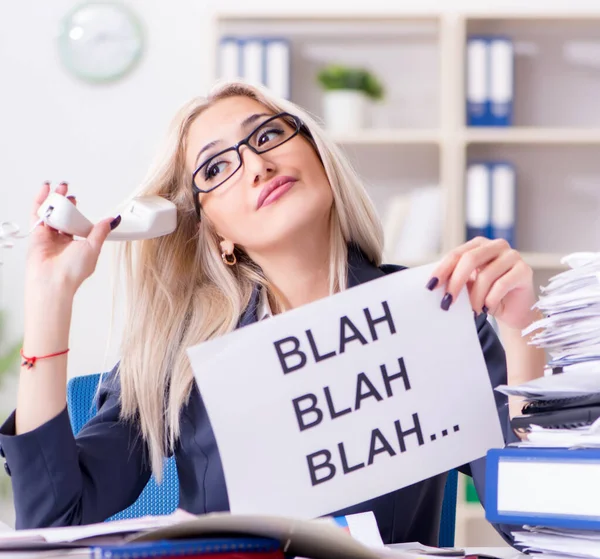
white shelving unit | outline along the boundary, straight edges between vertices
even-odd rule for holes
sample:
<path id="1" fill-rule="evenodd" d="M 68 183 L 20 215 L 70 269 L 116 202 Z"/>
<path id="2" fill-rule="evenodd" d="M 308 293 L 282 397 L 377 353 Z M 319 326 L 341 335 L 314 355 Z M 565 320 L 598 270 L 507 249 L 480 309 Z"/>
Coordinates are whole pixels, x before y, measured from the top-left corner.
<path id="1" fill-rule="evenodd" d="M 292 51 L 292 100 L 320 118 L 322 94 L 315 78 L 318 68 L 327 62 L 351 62 L 369 66 L 386 84 L 386 100 L 371 107 L 371 126 L 359 134 L 332 137 L 349 154 L 383 216 L 391 195 L 436 183 L 443 188 L 445 203 L 439 255 L 400 262 L 411 266 L 435 260 L 465 240 L 464 211 L 464 176 L 469 159 L 480 156 L 516 159 L 518 193 L 517 247 L 534 270 L 546 276 L 562 269 L 561 257 L 572 251 L 596 249 L 600 236 L 570 226 L 576 219 L 577 204 L 591 213 L 591 185 L 581 196 L 569 194 L 570 168 L 569 154 L 588 149 L 586 178 L 600 173 L 591 154 L 600 144 L 600 114 L 580 116 L 573 104 L 589 103 L 589 113 L 597 113 L 592 105 L 600 92 L 600 70 L 590 70 L 586 76 L 568 60 L 569 46 L 581 39 L 587 44 L 600 39 L 596 25 L 600 17 L 574 17 L 518 15 L 444 14 L 363 13 L 350 15 L 333 12 L 318 14 L 275 12 L 249 13 L 215 11 L 213 77 L 218 78 L 216 55 L 219 38 L 225 35 L 276 35 L 290 38 Z M 469 33 L 502 33 L 515 38 L 516 68 L 515 126 L 507 128 L 470 128 L 465 125 L 465 44 Z M 547 158 L 555 162 L 563 158 L 564 176 L 553 175 L 552 192 L 547 200 L 542 192 L 546 177 L 534 167 L 544 168 Z M 556 80 L 544 73 L 557 66 L 566 79 Z M 550 225 L 553 236 L 546 245 L 541 241 Z M 556 217 L 568 209 L 562 221 Z M 567 107 L 569 93 L 575 98 Z"/>
<path id="2" fill-rule="evenodd" d="M 442 136 L 440 131 L 434 129 L 430 130 L 392 129 L 375 129 L 362 131 L 360 134 L 352 135 L 334 135 L 333 138 L 339 144 L 374 145 L 437 145 L 441 142 Z"/>
<path id="3" fill-rule="evenodd" d="M 570 252 L 600 249 L 600 113 L 595 105 L 600 96 L 600 14 L 559 15 L 523 14 L 404 14 L 400 11 L 347 14 L 339 13 L 316 14 L 215 12 L 213 64 L 221 35 L 285 35 L 292 43 L 292 100 L 319 118 L 321 114 L 321 92 L 315 78 L 317 69 L 326 62 L 352 62 L 370 67 L 385 83 L 387 96 L 383 103 L 372 106 L 370 127 L 357 135 L 337 136 L 333 138 L 346 151 L 364 180 L 383 218 L 393 194 L 433 184 L 442 185 L 445 202 L 439 255 L 399 262 L 410 267 L 432 261 L 465 241 L 464 196 L 465 173 L 469 160 L 482 157 L 510 160 L 517 170 L 517 248 L 536 273 L 536 284 L 545 285 L 547 278 L 564 268 L 560 259 Z M 469 35 L 479 33 L 510 35 L 515 45 L 515 79 L 514 126 L 507 128 L 468 128 L 465 123 L 466 42 Z M 457 517 L 457 545 L 502 545 L 499 537 L 485 521 L 480 504 L 459 502 Z M 219 76 L 215 65 L 213 77 Z"/>
<path id="4" fill-rule="evenodd" d="M 600 145 L 600 129 L 595 129 L 527 127 L 511 127 L 503 129 L 490 129 L 486 128 L 478 129 L 462 129 L 462 139 L 465 144 L 515 144 L 552 145 Z"/>

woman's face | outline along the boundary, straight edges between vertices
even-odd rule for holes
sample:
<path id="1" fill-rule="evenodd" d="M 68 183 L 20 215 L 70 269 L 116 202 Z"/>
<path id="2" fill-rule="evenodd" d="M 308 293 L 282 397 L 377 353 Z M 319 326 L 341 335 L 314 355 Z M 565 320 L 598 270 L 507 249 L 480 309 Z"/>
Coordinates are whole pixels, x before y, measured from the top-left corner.
<path id="1" fill-rule="evenodd" d="M 287 132 L 272 122 L 260 127 L 273 113 L 257 101 L 243 96 L 237 96 L 218 101 L 196 118 L 189 130 L 186 164 L 192 172 L 204 162 L 211 162 L 196 175 L 196 183 L 200 188 L 203 183 L 208 188 L 219 183 L 237 167 L 236 152 L 214 156 L 245 138 L 258 127 L 257 133 L 252 136 L 251 144 L 260 149 L 270 145 L 278 145 L 264 153 L 256 154 L 245 145 L 240 147 L 242 166 L 219 187 L 208 193 L 199 193 L 204 215 L 209 219 L 220 236 L 252 253 L 266 252 L 300 236 L 321 231 L 326 232 L 333 199 L 331 189 L 323 167 L 311 144 L 300 133 L 278 146 L 280 138 L 293 132 L 294 126 L 289 123 Z"/>

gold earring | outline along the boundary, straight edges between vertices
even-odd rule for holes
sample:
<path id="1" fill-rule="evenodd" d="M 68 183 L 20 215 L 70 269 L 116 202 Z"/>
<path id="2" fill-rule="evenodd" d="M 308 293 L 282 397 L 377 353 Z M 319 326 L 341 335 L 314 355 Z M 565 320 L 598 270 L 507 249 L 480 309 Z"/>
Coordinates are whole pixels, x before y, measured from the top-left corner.
<path id="1" fill-rule="evenodd" d="M 236 257 L 234 253 L 234 245 L 231 241 L 223 240 L 220 244 L 221 251 L 221 255 L 223 262 L 227 265 L 231 266 L 235 265 L 237 261 Z"/>
<path id="2" fill-rule="evenodd" d="M 223 262 L 227 265 L 231 266 L 235 265 L 237 261 L 235 254 L 228 254 L 224 252 L 221 254 Z"/>

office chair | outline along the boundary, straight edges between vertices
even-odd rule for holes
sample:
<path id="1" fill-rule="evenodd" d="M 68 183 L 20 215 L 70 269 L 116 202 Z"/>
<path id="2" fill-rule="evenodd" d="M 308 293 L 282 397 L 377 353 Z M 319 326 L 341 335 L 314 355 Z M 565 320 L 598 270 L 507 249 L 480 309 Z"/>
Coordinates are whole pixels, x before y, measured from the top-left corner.
<path id="1" fill-rule="evenodd" d="M 174 457 L 165 460 L 162 485 L 157 485 L 153 475 L 135 503 L 126 509 L 110 517 L 107 521 L 140 517 L 148 515 L 167 515 L 175 511 L 179 502 L 179 485 Z M 100 378 L 100 373 L 71 378 L 67 386 L 67 402 L 71 425 L 74 433 L 78 433 L 87 421 L 96 415 L 97 409 L 95 398 Z"/>
<path id="2" fill-rule="evenodd" d="M 179 497 L 179 486 L 174 457 L 165 460 L 164 479 L 162 485 L 158 486 L 152 477 L 136 502 L 128 508 L 111 517 L 107 521 L 120 519 L 140 517 L 146 515 L 157 515 L 170 514 L 177 508 Z M 92 418 L 97 412 L 95 397 L 100 377 L 99 373 L 71 378 L 67 386 L 67 403 L 73 432 L 77 434 L 88 420 Z M 448 473 L 443 502 L 440 528 L 439 547 L 453 547 L 455 535 L 458 472 L 454 470 Z"/>

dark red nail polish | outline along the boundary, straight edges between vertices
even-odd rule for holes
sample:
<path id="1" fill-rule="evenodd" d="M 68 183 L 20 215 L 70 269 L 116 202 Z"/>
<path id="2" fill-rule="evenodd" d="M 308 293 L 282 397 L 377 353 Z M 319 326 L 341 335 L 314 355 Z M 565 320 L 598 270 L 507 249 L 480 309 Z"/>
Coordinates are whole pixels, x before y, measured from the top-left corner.
<path id="1" fill-rule="evenodd" d="M 427 284 L 426 287 L 428 289 L 431 291 L 437 286 L 439 282 L 439 278 L 435 277 L 432 277 Z"/>
<path id="2" fill-rule="evenodd" d="M 487 307 L 487 306 L 484 305 L 482 308 L 482 312 L 486 314 L 488 314 L 489 310 Z"/>
<path id="3" fill-rule="evenodd" d="M 453 297 L 450 293 L 446 293 L 443 298 L 441 304 L 441 308 L 446 311 L 448 310 L 452 302 L 453 298 Z"/>
<path id="4" fill-rule="evenodd" d="M 118 215 L 117 217 L 113 219 L 110 223 L 110 229 L 113 230 L 120 224 L 121 220 L 121 215 Z"/>

